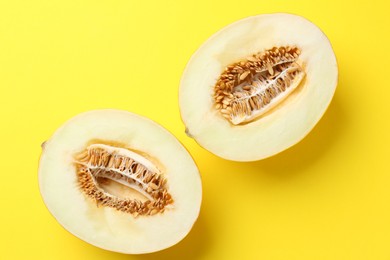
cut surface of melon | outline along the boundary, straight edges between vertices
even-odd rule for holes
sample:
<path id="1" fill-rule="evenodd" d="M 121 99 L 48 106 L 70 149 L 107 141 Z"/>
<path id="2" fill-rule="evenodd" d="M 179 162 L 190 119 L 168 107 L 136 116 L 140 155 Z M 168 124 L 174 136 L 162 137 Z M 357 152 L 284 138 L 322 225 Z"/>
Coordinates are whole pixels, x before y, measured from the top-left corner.
<path id="1" fill-rule="evenodd" d="M 199 214 L 202 195 L 201 181 L 197 167 L 189 154 L 176 138 L 161 126 L 151 120 L 128 112 L 116 110 L 97 110 L 81 114 L 73 118 L 60 127 L 48 141 L 44 144 L 39 166 L 39 184 L 42 197 L 50 212 L 65 229 L 88 243 L 107 250 L 130 254 L 150 253 L 164 249 L 177 243 L 185 237 L 191 229 Z"/>
<path id="2" fill-rule="evenodd" d="M 317 123 L 325 112 L 334 94 L 338 79 L 338 71 L 336 59 L 330 42 L 321 30 L 311 22 L 297 15 L 278 13 L 254 16 L 236 22 L 224 28 L 212 36 L 194 53 L 186 67 L 180 83 L 179 97 L 180 113 L 188 134 L 207 150 L 223 158 L 238 161 L 251 161 L 263 159 L 283 151 L 303 139 Z"/>

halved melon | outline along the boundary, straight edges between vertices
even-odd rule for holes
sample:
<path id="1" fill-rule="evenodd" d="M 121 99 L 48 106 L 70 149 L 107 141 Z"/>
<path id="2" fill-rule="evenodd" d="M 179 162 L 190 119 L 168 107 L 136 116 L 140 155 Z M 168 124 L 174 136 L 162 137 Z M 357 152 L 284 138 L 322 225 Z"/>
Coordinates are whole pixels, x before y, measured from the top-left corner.
<path id="1" fill-rule="evenodd" d="M 48 209 L 62 226 L 74 235 L 91 244 L 108 250 L 132 254 L 148 253 L 164 249 L 175 244 L 185 237 L 198 217 L 201 203 L 202 191 L 200 176 L 194 161 L 179 141 L 166 130 L 151 120 L 128 112 L 115 110 L 97 110 L 78 115 L 67 122 L 44 144 L 39 166 L 39 186 L 44 201 Z"/>
<path id="2" fill-rule="evenodd" d="M 336 59 L 329 40 L 317 26 L 302 17 L 289 14 L 279 13 L 275 14 L 265 14 L 247 18 L 236 22 L 222 29 L 205 42 L 195 53 L 189 61 L 181 79 L 179 95 L 180 112 L 188 135 L 193 138 L 202 146 L 211 152 L 226 159 L 238 161 L 250 161 L 259 160 L 276 154 L 295 144 L 305 137 L 320 119 L 326 110 L 334 94 L 338 79 L 338 71 Z"/>

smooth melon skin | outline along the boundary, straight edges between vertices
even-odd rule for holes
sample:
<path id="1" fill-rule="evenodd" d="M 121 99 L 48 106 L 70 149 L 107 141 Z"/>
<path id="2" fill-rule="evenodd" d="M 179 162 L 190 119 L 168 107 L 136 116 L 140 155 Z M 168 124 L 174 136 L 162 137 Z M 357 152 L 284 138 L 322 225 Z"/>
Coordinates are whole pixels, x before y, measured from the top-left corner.
<path id="1" fill-rule="evenodd" d="M 73 118 L 60 127 L 44 145 L 39 166 L 39 186 L 44 202 L 51 213 L 64 228 L 81 239 L 91 244 L 104 249 L 129 254 L 138 254 L 154 252 L 174 245 L 184 238 L 191 229 L 199 214 L 202 195 L 202 187 L 199 172 L 191 156 L 175 137 L 158 124 L 146 118 L 128 112 L 116 110 L 97 110 L 81 114 Z M 143 152 L 158 160 L 168 182 L 169 192 L 174 200 L 172 208 L 166 209 L 164 213 L 151 216 L 133 216 L 108 207 L 98 206 L 81 192 L 75 172 L 74 159 L 75 153 L 82 151 L 91 140 L 106 140 L 123 144 L 134 150 Z"/>
<path id="2" fill-rule="evenodd" d="M 263 159 L 276 154 L 294 145 L 306 136 L 317 123 L 325 112 L 330 103 L 335 91 L 338 79 L 338 71 L 336 59 L 329 40 L 318 27 L 306 19 L 296 15 L 280 13 L 259 15 L 240 20 L 222 29 L 207 40 L 193 55 L 187 65 L 180 82 L 179 97 L 180 112 L 188 134 L 200 145 L 211 152 L 225 159 L 236 161 L 253 161 Z M 213 93 L 214 86 L 222 71 L 229 65 L 254 54 L 276 46 L 287 46 L 298 46 L 301 50 L 300 60 L 304 61 L 305 78 L 299 87 L 278 106 L 255 121 L 242 125 L 232 125 L 214 108 Z"/>

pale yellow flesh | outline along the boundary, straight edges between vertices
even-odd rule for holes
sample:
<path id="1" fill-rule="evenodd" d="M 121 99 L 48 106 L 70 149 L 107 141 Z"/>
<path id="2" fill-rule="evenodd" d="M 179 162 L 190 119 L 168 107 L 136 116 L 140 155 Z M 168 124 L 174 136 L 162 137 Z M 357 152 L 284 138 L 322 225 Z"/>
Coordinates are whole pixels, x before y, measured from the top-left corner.
<path id="1" fill-rule="evenodd" d="M 39 184 L 41 193 L 45 203 L 49 210 L 62 226 L 70 232 L 87 242 L 105 249 L 124 253 L 135 254 L 154 252 L 172 246 L 185 237 L 192 227 L 198 216 L 202 197 L 202 190 L 200 177 L 196 165 L 184 147 L 167 131 L 152 121 L 127 112 L 114 110 L 101 110 L 88 112 L 75 117 L 62 126 L 46 143 L 41 157 L 39 169 Z M 163 171 L 168 180 L 169 191 L 174 199 L 174 204 L 162 214 L 151 216 L 140 216 L 136 218 L 131 215 L 116 210 L 112 208 L 100 207 L 81 192 L 78 186 L 74 164 L 74 155 L 86 148 L 91 140 L 107 140 L 111 142 L 115 142 L 125 144 L 135 150 L 150 154 L 153 158 L 157 158 L 164 167 Z"/>
<path id="2" fill-rule="evenodd" d="M 202 146 L 213 153 L 226 159 L 238 161 L 250 161 L 259 160 L 276 154 L 295 144 L 308 134 L 325 112 L 333 96 L 337 84 L 338 74 L 336 59 L 329 41 L 319 28 L 304 18 L 288 14 L 270 14 L 251 17 L 241 20 L 226 27 L 214 35 L 202 45 L 192 57 L 187 66 L 181 80 L 179 95 L 180 110 L 182 118 L 190 135 Z M 299 59 L 305 64 L 304 70 L 306 74 L 303 84 L 287 97 L 278 105 L 257 120 L 244 125 L 233 126 L 214 109 L 213 94 L 213 87 L 221 72 L 229 65 L 253 54 L 273 47 L 287 45 L 297 46 L 301 51 Z"/>

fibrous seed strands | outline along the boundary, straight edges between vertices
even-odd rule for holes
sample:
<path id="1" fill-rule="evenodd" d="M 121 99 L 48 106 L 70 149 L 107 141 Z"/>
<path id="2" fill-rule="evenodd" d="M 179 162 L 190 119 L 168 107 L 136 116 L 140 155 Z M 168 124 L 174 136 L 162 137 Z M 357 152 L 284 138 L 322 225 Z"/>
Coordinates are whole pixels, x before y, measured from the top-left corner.
<path id="1" fill-rule="evenodd" d="M 217 81 L 214 90 L 214 96 L 215 108 L 220 111 L 221 115 L 235 125 L 249 122 L 259 117 L 278 104 L 296 88 L 305 76 L 301 63 L 298 59 L 301 52 L 298 47 L 283 46 L 281 47 L 274 47 L 263 52 L 260 52 L 240 61 L 227 66 Z"/>
<path id="2" fill-rule="evenodd" d="M 164 212 L 167 206 L 173 203 L 173 199 L 168 192 L 167 184 L 167 180 L 150 161 L 138 154 L 126 149 L 113 147 L 107 145 L 95 144 L 87 147 L 86 149 L 75 156 L 75 161 L 77 172 L 77 176 L 80 187 L 86 196 L 94 200 L 99 205 L 111 207 L 123 212 L 131 214 L 135 216 L 142 215 L 153 215 Z M 148 199 L 144 201 L 128 198 L 120 198 L 107 192 L 99 186 L 99 178 L 110 179 L 136 190 L 142 194 Z"/>

